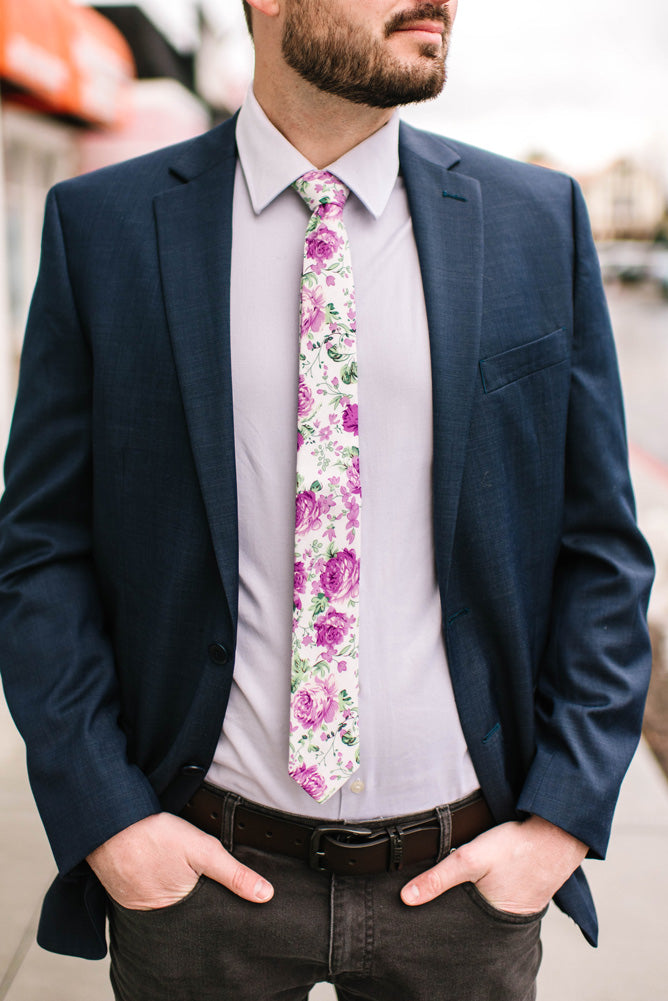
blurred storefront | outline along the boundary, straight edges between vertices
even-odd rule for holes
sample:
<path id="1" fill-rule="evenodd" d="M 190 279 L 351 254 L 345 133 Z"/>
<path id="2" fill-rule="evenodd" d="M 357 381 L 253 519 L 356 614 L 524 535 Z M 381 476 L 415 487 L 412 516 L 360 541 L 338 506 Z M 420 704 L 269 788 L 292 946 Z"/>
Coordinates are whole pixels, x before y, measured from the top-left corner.
<path id="1" fill-rule="evenodd" d="M 651 170 L 629 159 L 619 159 L 598 173 L 581 178 L 582 187 L 587 201 L 595 238 L 600 241 L 621 240 L 637 240 L 652 241 L 657 237 L 665 217 L 667 205 L 666 191 L 659 170 Z"/>
<path id="2" fill-rule="evenodd" d="M 129 45 L 111 23 L 94 11 L 72 5 L 68 0 L 0 0 L 0 143 L 2 154 L 0 168 L 0 242 L 0 448 L 4 442 L 26 315 L 38 265 L 43 207 L 47 191 L 55 182 L 78 171 L 82 136 L 92 129 L 119 128 L 127 120 L 134 65 Z"/>
<path id="3" fill-rule="evenodd" d="M 189 138 L 207 129 L 211 122 L 225 117 L 241 103 L 250 71 L 248 57 L 239 65 L 235 57 L 240 49 L 228 0 L 144 0 L 135 4 L 111 2 L 96 5 L 85 0 L 0 0 L 0 233 L 6 236 L 0 240 L 0 457 L 4 451 L 26 318 L 39 260 L 44 201 L 49 188 L 59 180 Z"/>

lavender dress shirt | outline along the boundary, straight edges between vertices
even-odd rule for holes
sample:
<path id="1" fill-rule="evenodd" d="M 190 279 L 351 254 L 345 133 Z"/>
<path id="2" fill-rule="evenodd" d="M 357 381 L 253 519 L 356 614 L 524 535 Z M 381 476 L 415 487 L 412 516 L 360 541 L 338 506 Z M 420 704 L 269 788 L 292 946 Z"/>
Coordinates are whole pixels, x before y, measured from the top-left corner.
<path id="1" fill-rule="evenodd" d="M 443 640 L 432 528 L 432 407 L 429 338 L 420 270 L 405 189 L 398 169 L 398 117 L 327 168 L 352 190 L 343 214 L 351 246 L 357 303 L 361 480 L 363 496 L 360 602 L 360 768 L 333 798 L 320 806 L 289 777 L 287 770 L 293 584 L 299 293 L 308 209 L 290 184 L 313 166 L 273 127 L 251 92 L 240 112 L 237 128 L 239 158 L 234 190 L 231 307 L 231 341 L 238 506 L 240 594 L 237 651 L 232 691 L 219 744 L 206 780 L 266 806 L 313 817 L 356 820 L 415 812 L 463 797 L 479 787 L 457 715 Z"/>

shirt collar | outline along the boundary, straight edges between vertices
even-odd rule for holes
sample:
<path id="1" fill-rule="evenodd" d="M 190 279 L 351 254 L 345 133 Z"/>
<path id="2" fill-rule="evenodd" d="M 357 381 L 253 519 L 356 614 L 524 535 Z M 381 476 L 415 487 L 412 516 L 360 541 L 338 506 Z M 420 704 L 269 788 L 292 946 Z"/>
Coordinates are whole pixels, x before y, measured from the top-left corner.
<path id="1" fill-rule="evenodd" d="M 236 138 L 239 156 L 254 212 L 258 215 L 279 195 L 304 173 L 316 168 L 271 124 L 250 88 L 237 121 Z M 389 122 L 379 130 L 326 168 L 343 182 L 357 197 L 375 218 L 380 217 L 386 207 L 398 176 L 399 166 L 398 144 L 399 118 L 396 111 Z"/>

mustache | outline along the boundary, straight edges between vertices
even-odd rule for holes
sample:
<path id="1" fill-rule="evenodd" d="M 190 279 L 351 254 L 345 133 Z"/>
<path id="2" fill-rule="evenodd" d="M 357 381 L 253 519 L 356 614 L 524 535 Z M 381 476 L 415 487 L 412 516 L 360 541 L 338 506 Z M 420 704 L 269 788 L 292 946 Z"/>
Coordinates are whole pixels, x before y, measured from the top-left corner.
<path id="1" fill-rule="evenodd" d="M 447 3 L 422 3 L 409 10 L 398 13 L 392 17 L 385 27 L 385 34 L 388 38 L 392 33 L 418 21 L 425 20 L 442 23 L 446 31 L 450 28 L 451 20 Z"/>

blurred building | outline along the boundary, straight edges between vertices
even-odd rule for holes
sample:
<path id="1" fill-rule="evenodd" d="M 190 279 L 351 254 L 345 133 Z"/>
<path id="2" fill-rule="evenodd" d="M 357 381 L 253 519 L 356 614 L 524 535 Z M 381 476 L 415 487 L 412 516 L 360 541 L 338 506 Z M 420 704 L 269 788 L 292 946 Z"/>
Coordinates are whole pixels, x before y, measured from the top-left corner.
<path id="1" fill-rule="evenodd" d="M 0 0 L 0 303 L 0 450 L 4 444 L 28 304 L 37 269 L 44 199 L 51 184 L 77 171 L 80 137 L 90 129 L 118 127 L 126 119 L 134 67 L 130 49 L 122 35 L 109 22 L 94 11 L 76 7 L 67 0 Z"/>
<path id="2" fill-rule="evenodd" d="M 667 203 L 665 188 L 660 176 L 628 159 L 620 159 L 598 173 L 580 179 L 588 206 L 595 238 L 599 241 L 620 240 L 654 240 L 659 233 L 665 216 Z"/>
<path id="3" fill-rule="evenodd" d="M 225 0 L 147 0 L 134 4 L 111 2 L 98 5 L 82 0 L 0 0 L 0 237 L 0 315 L 0 456 L 4 451 L 26 316 L 38 267 L 44 202 L 48 189 L 58 180 L 200 134 L 216 119 L 223 119 L 241 103 L 252 67 L 239 27 L 240 5 Z"/>

